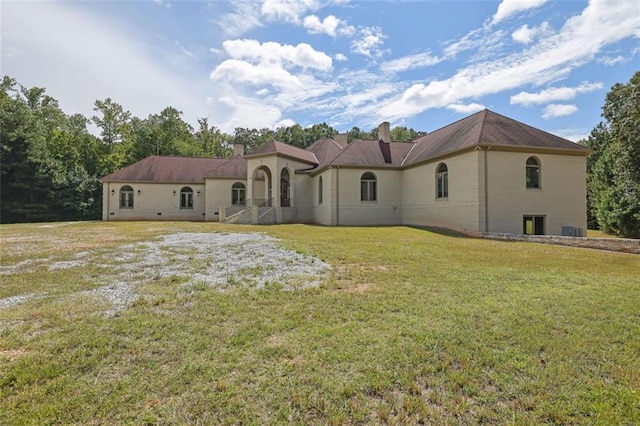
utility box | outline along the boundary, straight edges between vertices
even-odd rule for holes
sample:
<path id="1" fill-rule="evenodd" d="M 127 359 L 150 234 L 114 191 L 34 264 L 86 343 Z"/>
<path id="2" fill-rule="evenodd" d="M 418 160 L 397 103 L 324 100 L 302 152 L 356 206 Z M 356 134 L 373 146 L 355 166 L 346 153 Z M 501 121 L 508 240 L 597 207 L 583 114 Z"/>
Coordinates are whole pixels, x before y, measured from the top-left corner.
<path id="1" fill-rule="evenodd" d="M 584 236 L 583 229 L 581 228 L 569 226 L 562 226 L 562 236 L 582 237 Z"/>

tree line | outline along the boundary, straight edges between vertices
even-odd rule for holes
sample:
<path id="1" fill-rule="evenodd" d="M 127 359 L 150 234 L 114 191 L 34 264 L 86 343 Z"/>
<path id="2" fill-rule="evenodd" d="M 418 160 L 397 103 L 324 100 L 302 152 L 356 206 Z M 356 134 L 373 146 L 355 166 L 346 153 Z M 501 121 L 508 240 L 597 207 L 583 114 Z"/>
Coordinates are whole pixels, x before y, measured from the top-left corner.
<path id="1" fill-rule="evenodd" d="M 339 132 L 324 122 L 305 128 L 297 124 L 271 129 L 236 128 L 233 135 L 226 134 L 203 118 L 197 120 L 197 129 L 181 119 L 182 112 L 172 107 L 167 107 L 157 114 L 151 114 L 146 118 L 135 117 L 121 105 L 111 99 L 96 100 L 91 118 L 76 114 L 68 115 L 63 112 L 57 100 L 47 94 L 44 88 L 23 86 L 10 76 L 3 76 L 0 86 L 0 223 L 78 220 L 97 219 L 101 217 L 102 195 L 100 178 L 151 155 L 227 158 L 233 155 L 233 144 L 244 144 L 246 153 L 273 140 L 304 148 L 321 138 L 331 138 Z M 391 130 L 391 139 L 410 141 L 427 133 L 404 127 L 396 127 Z M 377 139 L 377 128 L 366 132 L 354 126 L 348 133 L 348 141 L 355 139 Z M 92 124 L 99 133 L 98 137 L 88 130 Z"/>
<path id="2" fill-rule="evenodd" d="M 226 158 L 232 156 L 234 144 L 244 144 L 246 153 L 274 139 L 303 149 L 321 138 L 331 138 L 339 132 L 324 122 L 305 128 L 297 124 L 271 129 L 236 128 L 233 135 L 226 134 L 203 118 L 197 119 L 198 125 L 195 129 L 181 118 L 182 113 L 171 106 L 143 119 L 136 117 L 110 98 L 95 101 L 93 110 L 95 114 L 88 118 L 80 114 L 67 115 L 61 109 L 57 100 L 46 94 L 45 88 L 22 86 L 9 76 L 4 76 L 0 84 L 0 223 L 99 219 L 101 215 L 102 195 L 100 179 L 104 176 L 151 155 L 214 157 Z M 607 94 L 602 111 L 603 121 L 595 126 L 589 137 L 579 142 L 595 151 L 587 160 L 588 227 L 621 236 L 640 238 L 640 70 L 626 84 L 616 83 Z M 396 127 L 391 130 L 391 140 L 410 141 L 427 134 L 407 127 Z M 348 142 L 358 139 L 377 139 L 377 127 L 366 132 L 354 126 L 348 133 Z M 99 132 L 99 136 L 92 135 L 87 128 L 92 124 Z"/>
<path id="3" fill-rule="evenodd" d="M 640 238 L 640 71 L 637 71 L 627 84 L 616 83 L 606 95 L 602 111 L 603 121 L 596 125 L 587 139 L 579 142 L 595 151 L 587 160 L 587 172 L 588 224 L 590 229 L 599 228 L 608 233 L 631 238 Z"/>

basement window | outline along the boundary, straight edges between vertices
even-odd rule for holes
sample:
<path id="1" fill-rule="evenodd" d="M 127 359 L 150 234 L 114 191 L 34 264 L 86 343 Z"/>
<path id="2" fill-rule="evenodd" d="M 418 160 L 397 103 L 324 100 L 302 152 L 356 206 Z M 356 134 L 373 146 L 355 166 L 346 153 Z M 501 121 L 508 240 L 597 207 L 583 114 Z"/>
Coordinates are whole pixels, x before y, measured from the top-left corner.
<path id="1" fill-rule="evenodd" d="M 543 216 L 536 216 L 530 215 L 532 216 L 523 216 L 523 234 L 528 235 L 545 235 L 544 227 L 545 217 Z"/>

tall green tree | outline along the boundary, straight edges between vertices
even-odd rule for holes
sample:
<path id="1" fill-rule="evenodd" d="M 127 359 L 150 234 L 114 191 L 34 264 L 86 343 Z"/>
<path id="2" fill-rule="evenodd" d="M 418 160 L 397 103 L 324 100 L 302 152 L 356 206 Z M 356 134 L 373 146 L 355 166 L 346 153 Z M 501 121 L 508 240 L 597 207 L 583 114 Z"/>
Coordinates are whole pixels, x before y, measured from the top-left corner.
<path id="1" fill-rule="evenodd" d="M 113 102 L 111 98 L 106 98 L 104 101 L 96 100 L 93 109 L 97 114 L 91 117 L 92 122 L 99 128 L 102 141 L 107 147 L 109 153 L 112 152 L 114 144 L 123 141 L 127 132 L 129 123 L 131 116 L 130 112 L 125 110 L 120 104 Z"/>
<path id="2" fill-rule="evenodd" d="M 167 107 L 158 114 L 152 114 L 146 119 L 142 120 L 135 118 L 131 120 L 132 160 L 137 161 L 151 155 L 180 156 L 200 156 L 204 155 L 201 147 L 194 136 L 193 128 L 181 118 L 182 112 L 172 107 Z"/>
<path id="3" fill-rule="evenodd" d="M 305 142 L 304 146 L 299 146 L 302 148 L 306 148 L 314 142 L 320 139 L 333 138 L 338 132 L 337 130 L 327 124 L 323 122 L 319 124 L 315 124 L 305 129 Z"/>
<path id="4" fill-rule="evenodd" d="M 226 158 L 231 156 L 233 152 L 231 144 L 232 141 L 230 136 L 223 133 L 215 126 L 209 125 L 208 118 L 199 118 L 198 121 L 199 127 L 194 136 L 197 145 L 204 156 L 218 158 Z"/>
<path id="5" fill-rule="evenodd" d="M 640 70 L 625 84 L 618 83 L 613 86 L 606 96 L 602 115 L 605 121 L 596 127 L 584 144 L 598 151 L 588 163 L 588 190 L 590 214 L 595 217 L 600 228 L 606 232 L 633 238 L 640 238 Z"/>
<path id="6" fill-rule="evenodd" d="M 272 130 L 265 128 L 259 130 L 246 128 L 235 128 L 234 133 L 234 144 L 241 144 L 245 146 L 245 152 L 249 153 L 259 147 L 275 140 L 276 140 L 276 133 Z"/>
<path id="7" fill-rule="evenodd" d="M 279 141 L 284 143 L 302 148 L 308 146 L 306 139 L 307 135 L 304 128 L 297 124 L 290 126 L 283 126 L 276 129 L 275 135 L 275 139 Z"/>
<path id="8" fill-rule="evenodd" d="M 4 76 L 2 83 L 2 91 L 0 95 L 0 141 L 2 160 L 0 164 L 2 222 L 18 222 L 94 218 L 100 194 L 98 182 L 93 169 L 96 165 L 96 139 L 86 132 L 86 119 L 78 114 L 68 118 L 60 109 L 56 100 L 46 94 L 43 88 L 27 88 L 20 85 L 12 78 Z"/>

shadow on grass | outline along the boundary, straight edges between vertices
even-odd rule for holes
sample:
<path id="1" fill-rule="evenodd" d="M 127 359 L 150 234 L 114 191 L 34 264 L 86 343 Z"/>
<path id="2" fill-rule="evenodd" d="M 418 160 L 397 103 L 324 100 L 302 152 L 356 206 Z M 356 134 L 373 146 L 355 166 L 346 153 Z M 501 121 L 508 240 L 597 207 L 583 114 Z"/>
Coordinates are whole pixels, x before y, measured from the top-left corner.
<path id="1" fill-rule="evenodd" d="M 457 238 L 478 239 L 482 239 L 483 237 L 482 235 L 469 232 L 469 233 L 462 232 L 449 229 L 445 228 L 426 226 L 410 225 L 406 225 L 406 227 L 418 230 L 426 231 L 445 236 Z"/>

